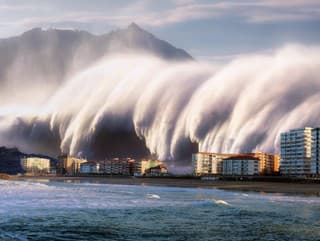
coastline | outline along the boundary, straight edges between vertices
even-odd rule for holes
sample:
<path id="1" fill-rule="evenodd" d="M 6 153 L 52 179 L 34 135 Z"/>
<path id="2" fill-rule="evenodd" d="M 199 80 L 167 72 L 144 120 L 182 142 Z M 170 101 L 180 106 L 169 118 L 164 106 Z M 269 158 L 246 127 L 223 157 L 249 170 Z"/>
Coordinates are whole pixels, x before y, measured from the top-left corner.
<path id="1" fill-rule="evenodd" d="M 261 193 L 274 193 L 292 195 L 296 195 L 315 196 L 320 197 L 320 183 L 300 183 L 278 182 L 252 181 L 233 181 L 211 180 L 190 179 L 184 178 L 158 178 L 114 177 L 57 177 L 43 176 L 39 177 L 33 176 L 12 176 L 7 180 L 20 181 L 41 181 L 56 182 L 79 183 L 92 183 L 103 184 L 126 185 L 154 186 L 167 187 L 197 188 L 214 189 L 229 191 L 254 192 Z"/>

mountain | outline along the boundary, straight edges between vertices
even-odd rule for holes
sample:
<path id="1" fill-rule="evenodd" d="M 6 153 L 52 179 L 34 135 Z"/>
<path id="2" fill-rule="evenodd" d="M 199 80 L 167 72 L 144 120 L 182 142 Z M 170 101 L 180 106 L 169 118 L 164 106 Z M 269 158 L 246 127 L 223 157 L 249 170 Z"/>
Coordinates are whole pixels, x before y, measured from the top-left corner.
<path id="1" fill-rule="evenodd" d="M 192 58 L 186 51 L 174 47 L 167 42 L 159 39 L 150 33 L 144 30 L 137 25 L 133 23 L 126 28 L 110 32 L 110 33 L 97 36 L 85 31 L 52 29 L 46 30 L 35 28 L 24 33 L 22 35 L 5 39 L 0 39 L 0 82 L 3 95 L 19 87 L 30 80 L 34 84 L 39 84 L 47 88 L 55 87 L 64 81 L 66 77 L 92 64 L 104 56 L 116 53 L 140 52 L 142 51 L 170 61 L 192 60 Z"/>
<path id="2" fill-rule="evenodd" d="M 114 31 L 108 34 L 100 36 L 102 42 L 107 44 L 106 52 L 110 52 L 131 51 L 143 51 L 147 53 L 156 55 L 167 60 L 192 60 L 193 58 L 185 51 L 181 49 L 176 48 L 167 42 L 159 39 L 150 33 L 144 30 L 134 23 L 132 23 L 127 28 L 122 30 Z"/>
<path id="3" fill-rule="evenodd" d="M 32 154 L 26 154 L 21 152 L 16 148 L 12 148 L 0 147 L 0 173 L 4 173 L 13 175 L 24 172 L 21 166 L 21 162 L 20 159 L 24 157 L 37 157 L 50 159 L 50 164 L 51 166 L 55 166 L 57 160 L 53 158 L 44 155 Z"/>

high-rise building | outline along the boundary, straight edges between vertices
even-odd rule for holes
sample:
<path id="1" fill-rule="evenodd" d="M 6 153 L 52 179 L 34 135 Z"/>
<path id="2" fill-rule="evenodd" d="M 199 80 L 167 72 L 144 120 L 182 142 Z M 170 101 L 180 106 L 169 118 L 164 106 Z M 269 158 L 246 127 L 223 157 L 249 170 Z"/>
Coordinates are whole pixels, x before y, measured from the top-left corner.
<path id="1" fill-rule="evenodd" d="M 311 150 L 312 142 L 312 128 L 306 126 L 305 128 L 289 130 L 290 131 L 281 134 L 280 141 L 281 153 L 280 170 L 282 174 L 287 175 L 309 175 L 310 173 Z"/>
<path id="2" fill-rule="evenodd" d="M 313 175 L 320 175 L 320 128 L 316 128 L 312 129 L 312 140 L 311 155 L 310 174 Z"/>

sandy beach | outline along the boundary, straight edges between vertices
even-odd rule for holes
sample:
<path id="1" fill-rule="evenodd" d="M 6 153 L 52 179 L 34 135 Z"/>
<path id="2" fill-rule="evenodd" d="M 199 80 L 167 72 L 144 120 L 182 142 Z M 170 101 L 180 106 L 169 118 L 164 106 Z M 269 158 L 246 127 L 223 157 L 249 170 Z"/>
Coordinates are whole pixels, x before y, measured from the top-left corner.
<path id="1" fill-rule="evenodd" d="M 216 189 L 248 192 L 271 193 L 279 193 L 295 195 L 320 196 L 320 184 L 306 183 L 297 183 L 275 182 L 249 181 L 231 181 L 211 180 L 207 180 L 180 178 L 146 178 L 124 177 L 11 177 L 10 180 L 31 181 L 53 181 L 58 182 L 87 183 L 113 184 L 122 185 L 131 185 L 154 186 L 176 187 L 193 188 L 201 188 Z"/>

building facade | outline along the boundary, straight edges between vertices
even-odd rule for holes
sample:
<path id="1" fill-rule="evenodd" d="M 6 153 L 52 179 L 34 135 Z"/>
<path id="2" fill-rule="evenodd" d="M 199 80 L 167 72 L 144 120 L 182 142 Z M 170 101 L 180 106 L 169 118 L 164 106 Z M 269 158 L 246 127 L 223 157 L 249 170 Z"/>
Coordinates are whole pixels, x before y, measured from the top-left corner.
<path id="1" fill-rule="evenodd" d="M 320 174 L 320 128 L 313 128 L 311 133 L 312 137 L 311 157 L 310 170 L 310 174 L 315 176 L 319 176 Z"/>
<path id="2" fill-rule="evenodd" d="M 128 176 L 133 175 L 134 171 L 135 160 L 130 158 L 114 158 L 110 160 L 104 160 L 99 162 L 100 164 L 100 172 L 109 175 L 123 175 Z"/>
<path id="3" fill-rule="evenodd" d="M 259 170 L 260 174 L 267 175 L 277 173 L 279 172 L 279 170 L 280 156 L 276 154 L 267 153 L 261 152 L 258 152 L 254 153 L 248 153 L 248 155 L 258 158 L 260 160 L 259 165 Z"/>
<path id="4" fill-rule="evenodd" d="M 280 165 L 280 170 L 282 174 L 287 175 L 310 175 L 310 170 L 312 142 L 312 128 L 306 126 L 305 128 L 289 130 L 289 132 L 281 133 L 280 140 L 281 156 Z"/>
<path id="5" fill-rule="evenodd" d="M 21 165 L 27 175 L 38 175 L 49 174 L 50 172 L 50 160 L 45 158 L 35 157 L 26 157 L 21 159 Z"/>
<path id="6" fill-rule="evenodd" d="M 76 175 L 80 173 L 80 166 L 83 162 L 84 163 L 88 161 L 86 159 L 78 158 L 73 157 L 66 154 L 64 154 L 59 156 L 58 155 L 57 168 L 57 174 L 60 175 Z"/>
<path id="7" fill-rule="evenodd" d="M 210 175 L 222 174 L 222 161 L 223 159 L 231 157 L 235 155 L 236 154 L 230 154 L 214 153 L 201 152 L 193 154 L 192 155 L 192 159 L 193 173 L 195 176 Z"/>
<path id="8" fill-rule="evenodd" d="M 256 175 L 260 174 L 261 170 L 260 169 L 260 162 L 259 158 L 251 156 L 247 156 L 242 155 L 238 156 L 235 156 L 227 158 L 222 161 L 222 174 L 225 175 Z"/>
<path id="9" fill-rule="evenodd" d="M 156 176 L 167 175 L 168 173 L 167 166 L 161 160 L 144 158 L 139 160 L 138 159 L 135 163 L 134 168 L 134 175 L 137 176 Z"/>
<path id="10" fill-rule="evenodd" d="M 100 164 L 96 162 L 90 161 L 92 162 L 88 162 L 82 163 L 80 165 L 80 174 L 99 174 L 100 172 Z"/>
<path id="11" fill-rule="evenodd" d="M 163 164 L 159 164 L 161 165 L 158 165 L 154 167 L 148 168 L 150 169 L 146 169 L 144 174 L 147 176 L 164 176 L 168 174 L 168 172 L 167 167 Z"/>
<path id="12" fill-rule="evenodd" d="M 258 171 L 259 172 L 254 174 L 271 174 L 275 173 L 279 171 L 279 159 L 280 159 L 279 155 L 260 152 L 252 153 L 229 154 L 225 153 L 214 153 L 200 152 L 192 155 L 192 159 L 193 175 L 197 176 L 212 175 L 223 175 L 223 161 L 229 158 L 233 158 L 234 157 L 238 158 L 241 156 L 245 158 L 251 157 L 253 161 L 254 160 L 258 159 L 259 166 Z M 227 163 L 232 163 L 231 161 Z"/>

